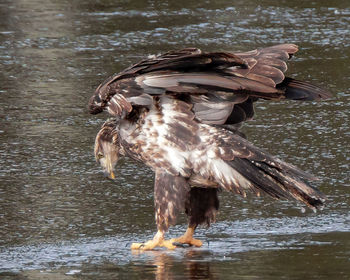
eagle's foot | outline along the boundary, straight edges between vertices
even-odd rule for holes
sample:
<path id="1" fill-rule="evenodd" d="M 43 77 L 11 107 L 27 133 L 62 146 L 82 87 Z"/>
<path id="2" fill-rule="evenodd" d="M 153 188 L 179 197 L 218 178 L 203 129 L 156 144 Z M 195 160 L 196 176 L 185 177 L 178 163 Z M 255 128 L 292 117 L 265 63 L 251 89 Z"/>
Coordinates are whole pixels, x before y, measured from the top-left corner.
<path id="1" fill-rule="evenodd" d="M 174 245 L 178 246 L 185 247 L 184 244 L 188 244 L 190 246 L 201 247 L 203 243 L 201 240 L 196 239 L 192 237 L 193 238 L 188 238 L 184 235 L 178 238 L 174 238 L 169 241 Z"/>
<path id="2" fill-rule="evenodd" d="M 176 246 L 172 244 L 173 243 L 168 240 L 164 240 L 160 242 L 152 240 L 150 240 L 144 243 L 132 243 L 131 248 L 133 250 L 141 250 L 143 251 L 152 250 L 157 247 L 164 247 L 170 250 L 172 250 L 176 248 Z"/>
<path id="3" fill-rule="evenodd" d="M 203 243 L 200 240 L 193 238 L 194 230 L 194 228 L 190 227 L 189 226 L 184 235 L 178 238 L 174 238 L 170 240 L 171 243 L 175 245 L 181 245 L 187 244 L 190 246 L 201 247 Z"/>
<path id="4" fill-rule="evenodd" d="M 152 240 L 150 240 L 144 243 L 132 243 L 131 248 L 133 250 L 140 250 L 144 251 L 148 250 L 152 250 L 157 247 L 164 247 L 167 249 L 172 250 L 176 248 L 176 246 L 172 244 L 173 243 L 169 240 L 164 240 L 164 232 L 160 231 L 159 230 Z"/>

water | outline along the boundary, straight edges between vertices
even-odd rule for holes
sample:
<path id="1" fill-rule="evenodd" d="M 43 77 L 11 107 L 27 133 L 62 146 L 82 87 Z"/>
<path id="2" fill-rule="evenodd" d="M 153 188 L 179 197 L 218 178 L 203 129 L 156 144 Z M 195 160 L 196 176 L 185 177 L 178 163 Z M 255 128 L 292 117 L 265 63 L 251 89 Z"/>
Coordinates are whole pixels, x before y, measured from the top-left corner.
<path id="1" fill-rule="evenodd" d="M 350 130 L 349 126 L 350 54 L 350 8 L 345 1 L 264 1 L 218 1 L 212 2 L 184 1 L 82 1 L 2 0 L 0 6 L 0 279 L 135 279 L 275 279 L 344 279 L 350 274 L 349 155 Z M 129 250 L 130 243 L 151 238 L 155 231 L 153 207 L 153 175 L 150 170 L 127 159 L 119 164 L 116 183 L 105 179 L 94 161 L 92 150 L 95 135 L 106 116 L 92 116 L 87 113 L 86 104 L 97 85 L 114 72 L 119 71 L 147 55 L 186 46 L 196 46 L 206 50 L 247 50 L 282 42 L 298 43 L 300 51 L 289 65 L 291 77 L 305 79 L 330 89 L 334 94 L 333 99 L 321 103 L 275 102 L 259 102 L 256 118 L 244 127 L 244 131 L 253 143 L 319 177 L 318 187 L 329 197 L 325 210 L 317 213 L 307 210 L 303 213 L 301 206 L 291 202 L 275 202 L 267 198 L 251 198 L 243 200 L 231 194 L 221 193 L 221 208 L 217 223 L 208 229 L 200 228 L 197 235 L 205 242 L 201 249 L 187 248 L 170 252 L 160 251 L 137 254 Z M 180 216 L 178 225 L 170 229 L 169 236 L 179 236 L 186 228 L 186 217 Z"/>

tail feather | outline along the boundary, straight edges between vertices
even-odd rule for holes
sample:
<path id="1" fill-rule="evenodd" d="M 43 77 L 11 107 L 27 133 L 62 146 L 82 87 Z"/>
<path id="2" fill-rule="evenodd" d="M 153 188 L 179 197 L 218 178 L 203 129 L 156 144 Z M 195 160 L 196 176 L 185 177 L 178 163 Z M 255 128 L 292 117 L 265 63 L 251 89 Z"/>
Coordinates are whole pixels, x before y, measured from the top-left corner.
<path id="1" fill-rule="evenodd" d="M 276 199 L 294 199 L 302 202 L 311 208 L 316 209 L 321 207 L 325 200 L 325 196 L 308 182 L 318 179 L 317 178 L 271 155 L 267 152 L 256 147 L 246 139 L 239 136 L 222 128 L 217 128 L 214 136 L 218 148 L 215 152 L 216 158 L 211 155 L 207 160 L 207 169 L 208 177 L 213 178 L 220 186 L 229 191 L 234 191 L 239 194 L 245 196 L 247 191 L 257 194 L 265 193 Z"/>
<path id="2" fill-rule="evenodd" d="M 289 174 L 283 170 L 278 170 L 263 163 L 256 162 L 255 165 L 261 170 L 262 170 L 277 182 L 279 183 L 278 185 L 282 187 L 287 194 L 295 199 L 303 202 L 311 208 L 321 208 L 323 205 L 326 198 L 324 194 L 314 187 L 310 185 L 307 181 L 302 178 L 294 176 Z"/>
<path id="3" fill-rule="evenodd" d="M 252 183 L 255 188 L 267 194 L 276 199 L 282 198 L 286 198 L 286 199 L 290 198 L 287 192 L 283 191 L 282 186 L 276 187 L 276 183 L 280 184 L 274 180 L 263 171 L 260 169 L 249 160 L 240 158 L 236 158 L 232 161 L 228 162 L 231 167 L 236 170 L 248 180 Z"/>
<path id="4" fill-rule="evenodd" d="M 260 162 L 264 162 L 270 166 L 275 168 L 279 170 L 283 170 L 287 173 L 293 176 L 303 178 L 303 179 L 312 181 L 317 179 L 316 177 L 299 169 L 291 164 L 285 162 L 273 156 L 267 152 L 255 146 L 246 139 L 236 133 L 230 135 L 230 140 L 231 140 L 228 144 L 234 155 L 239 156 L 237 157 L 245 158 L 245 154 L 252 161 Z"/>
<path id="5" fill-rule="evenodd" d="M 277 164 L 273 164 L 261 161 L 256 161 L 249 159 L 236 157 L 234 160 L 227 162 L 230 166 L 238 172 L 249 181 L 250 181 L 255 188 L 259 191 L 261 191 L 276 199 L 295 199 L 304 203 L 309 207 L 313 209 L 321 208 L 325 200 L 325 195 L 309 184 L 301 175 L 306 174 L 295 167 L 278 169 Z M 281 160 L 279 164 L 283 163 Z"/>

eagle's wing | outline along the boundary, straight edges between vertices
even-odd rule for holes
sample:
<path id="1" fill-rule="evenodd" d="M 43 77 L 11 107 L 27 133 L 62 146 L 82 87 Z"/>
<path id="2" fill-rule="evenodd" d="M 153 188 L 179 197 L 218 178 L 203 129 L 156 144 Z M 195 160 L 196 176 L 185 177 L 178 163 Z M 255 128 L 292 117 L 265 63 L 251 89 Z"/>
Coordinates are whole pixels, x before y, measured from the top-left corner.
<path id="1" fill-rule="evenodd" d="M 276 100 L 284 98 L 311 100 L 329 97 L 329 93 L 308 83 L 298 81 L 291 79 L 285 79 L 284 72 L 287 68 L 285 61 L 297 51 L 297 46 L 290 44 L 285 44 L 244 53 L 226 53 L 222 52 L 208 53 L 192 48 L 151 57 L 136 64 L 122 72 L 113 76 L 100 85 L 90 100 L 89 107 L 91 113 L 95 114 L 105 110 L 114 116 L 126 116 L 135 106 L 150 107 L 153 103 L 153 97 L 161 95 L 172 95 L 193 105 L 193 110 L 198 120 L 208 124 L 236 124 L 252 117 L 254 113 L 253 102 L 259 98 Z"/>

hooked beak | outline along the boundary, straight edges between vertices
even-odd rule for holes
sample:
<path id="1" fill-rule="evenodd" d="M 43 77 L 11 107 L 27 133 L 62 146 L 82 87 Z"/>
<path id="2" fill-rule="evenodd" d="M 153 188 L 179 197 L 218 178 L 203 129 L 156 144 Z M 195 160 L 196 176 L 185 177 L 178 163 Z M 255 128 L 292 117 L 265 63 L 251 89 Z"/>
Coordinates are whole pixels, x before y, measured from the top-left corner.
<path id="1" fill-rule="evenodd" d="M 115 179 L 115 175 L 113 171 L 112 170 L 109 174 L 109 178 L 111 179 Z"/>
<path id="2" fill-rule="evenodd" d="M 115 175 L 113 171 L 108 171 L 110 172 L 106 171 L 104 173 L 105 177 L 106 177 L 113 180 L 115 179 Z"/>
<path id="3" fill-rule="evenodd" d="M 111 179 L 115 179 L 114 168 L 110 157 L 108 156 L 106 156 L 106 168 L 105 173 L 107 177 Z"/>

